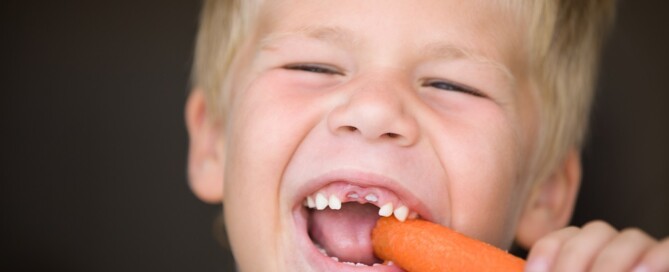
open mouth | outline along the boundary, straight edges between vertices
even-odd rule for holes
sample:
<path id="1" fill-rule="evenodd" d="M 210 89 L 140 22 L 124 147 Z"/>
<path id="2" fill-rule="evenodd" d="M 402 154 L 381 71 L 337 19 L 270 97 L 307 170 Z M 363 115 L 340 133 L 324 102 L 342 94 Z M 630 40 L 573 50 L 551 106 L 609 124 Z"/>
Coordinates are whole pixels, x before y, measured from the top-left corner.
<path id="1" fill-rule="evenodd" d="M 371 240 L 371 232 L 379 218 L 393 216 L 401 221 L 420 217 L 424 214 L 416 210 L 422 210 L 415 199 L 408 197 L 402 197 L 394 191 L 384 187 L 364 184 L 356 184 L 346 181 L 335 181 L 327 184 L 308 194 L 298 208 L 298 213 L 303 219 L 306 231 L 313 247 L 319 251 L 323 261 L 336 268 L 341 269 L 346 266 L 363 270 L 378 271 L 403 271 L 398 267 L 389 262 L 385 262 L 374 255 Z"/>

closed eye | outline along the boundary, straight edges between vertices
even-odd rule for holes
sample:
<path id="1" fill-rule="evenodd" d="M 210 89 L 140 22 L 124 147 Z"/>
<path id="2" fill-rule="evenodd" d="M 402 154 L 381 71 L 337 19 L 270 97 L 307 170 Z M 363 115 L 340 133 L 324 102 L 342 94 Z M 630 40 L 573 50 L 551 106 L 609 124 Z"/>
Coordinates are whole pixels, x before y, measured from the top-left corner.
<path id="1" fill-rule="evenodd" d="M 479 91 L 473 88 L 467 87 L 441 80 L 428 80 L 421 85 L 424 87 L 428 87 L 435 88 L 441 90 L 461 92 L 467 94 L 473 95 L 479 97 L 485 97 L 485 95 Z"/>
<path id="2" fill-rule="evenodd" d="M 284 69 L 302 71 L 306 72 L 323 74 L 332 75 L 344 75 L 343 73 L 336 69 L 325 65 L 313 64 L 291 64 L 283 67 Z"/>

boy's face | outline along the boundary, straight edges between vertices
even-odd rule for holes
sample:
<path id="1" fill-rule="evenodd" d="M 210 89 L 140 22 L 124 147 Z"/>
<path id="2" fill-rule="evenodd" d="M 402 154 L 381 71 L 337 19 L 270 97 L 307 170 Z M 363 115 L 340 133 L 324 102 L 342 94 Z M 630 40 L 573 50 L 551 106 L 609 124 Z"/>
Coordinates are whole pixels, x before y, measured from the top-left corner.
<path id="1" fill-rule="evenodd" d="M 340 1 L 276 1 L 265 9 L 256 38 L 248 42 L 237 66 L 232 89 L 234 97 L 226 129 L 224 183 L 225 218 L 233 250 L 241 268 L 249 271 L 292 270 L 296 267 L 317 271 L 361 270 L 342 261 L 374 263 L 369 237 L 380 207 L 390 203 L 394 209 L 405 206 L 409 214 L 442 224 L 500 247 L 509 247 L 519 214 L 526 199 L 527 185 L 523 178 L 535 127 L 533 103 L 526 84 L 521 25 L 495 1 L 363 1 Z M 328 200 L 332 194 L 344 203 L 340 210 L 308 208 L 303 205 L 310 195 L 315 200 L 319 192 Z M 326 249 L 328 255 L 338 257 L 339 262 L 323 255 L 315 244 Z M 392 270 L 385 265 L 365 269 Z"/>

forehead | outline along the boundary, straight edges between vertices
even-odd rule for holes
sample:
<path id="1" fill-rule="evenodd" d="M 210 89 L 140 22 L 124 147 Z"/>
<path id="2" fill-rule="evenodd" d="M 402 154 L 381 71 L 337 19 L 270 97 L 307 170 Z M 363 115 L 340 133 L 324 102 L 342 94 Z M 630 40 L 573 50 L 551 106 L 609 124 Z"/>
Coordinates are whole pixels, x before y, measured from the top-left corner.
<path id="1" fill-rule="evenodd" d="M 274 41 L 293 36 L 300 36 L 322 40 L 348 48 L 370 46 L 374 50 L 397 48 L 401 50 L 413 50 L 422 55 L 432 54 L 452 57 L 465 56 L 506 66 L 513 66 L 523 62 L 526 28 L 510 4 L 502 1 L 490 0 L 471 0 L 467 1 L 447 0 L 423 0 L 419 1 L 399 0 L 374 0 L 304 1 L 278 0 L 266 2 L 262 9 L 260 38 L 262 46 L 270 44 Z"/>

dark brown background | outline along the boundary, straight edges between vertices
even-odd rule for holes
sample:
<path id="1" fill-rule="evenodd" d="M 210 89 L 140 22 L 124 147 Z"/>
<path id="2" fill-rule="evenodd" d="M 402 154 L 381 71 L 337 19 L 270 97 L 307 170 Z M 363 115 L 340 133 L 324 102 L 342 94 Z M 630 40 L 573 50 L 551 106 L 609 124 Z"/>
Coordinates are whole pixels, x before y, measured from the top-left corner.
<path id="1" fill-rule="evenodd" d="M 182 119 L 183 104 L 186 96 L 199 1 L 161 0 L 117 1 L 11 1 L 0 3 L 2 73 L 1 112 L 2 126 L 0 243 L 2 271 L 230 271 L 229 255 L 214 242 L 211 231 L 212 221 L 220 208 L 200 203 L 190 192 L 185 181 L 186 135 Z M 574 220 L 577 225 L 593 219 L 605 219 L 617 227 L 639 226 L 657 237 L 669 235 L 669 44 L 669 21 L 665 12 L 669 6 L 666 1 L 626 0 L 621 5 L 617 27 L 606 50 L 590 142 L 586 150 L 584 183 Z"/>

